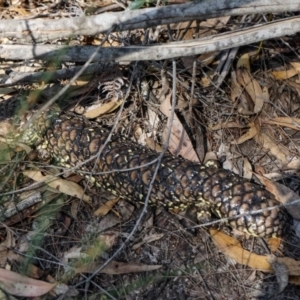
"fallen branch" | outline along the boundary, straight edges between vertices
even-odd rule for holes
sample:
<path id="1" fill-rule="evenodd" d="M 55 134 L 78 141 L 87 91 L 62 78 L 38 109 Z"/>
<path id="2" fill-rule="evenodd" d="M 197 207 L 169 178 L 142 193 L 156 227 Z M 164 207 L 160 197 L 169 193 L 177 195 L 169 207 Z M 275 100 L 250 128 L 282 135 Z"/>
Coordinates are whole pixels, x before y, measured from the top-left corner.
<path id="1" fill-rule="evenodd" d="M 194 20 L 202 20 L 215 17 L 267 13 L 275 13 L 297 11 L 299 10 L 299 0 L 287 0 L 281 3 L 273 0 L 231 0 L 233 1 L 221 0 L 215 1 L 207 0 L 200 3 L 193 2 L 180 5 L 173 5 L 165 7 L 143 9 L 139 10 L 127 10 L 122 12 L 104 13 L 99 15 L 57 19 L 33 19 L 11 20 L 1 20 L 0 27 L 1 37 L 12 37 L 20 42 L 32 42 L 36 43 L 53 39 L 78 35 L 93 35 L 110 31 L 120 31 L 131 30 L 141 28 L 149 28 L 155 26 Z"/>
<path id="2" fill-rule="evenodd" d="M 0 84 L 3 88 L 3 86 L 10 86 L 16 84 L 26 84 L 36 82 L 55 82 L 59 80 L 63 80 L 72 78 L 76 74 L 81 70 L 82 66 L 78 66 L 80 67 L 75 67 L 55 70 L 55 71 L 28 72 L 20 72 L 16 71 L 10 72 L 6 78 L 2 78 Z M 108 69 L 114 71 L 116 66 L 115 64 L 103 63 L 95 63 L 88 66 L 82 75 L 94 75 L 101 74 Z"/>
<path id="3" fill-rule="evenodd" d="M 198 55 L 204 53 L 232 48 L 286 35 L 291 35 L 300 31 L 300 16 L 290 18 L 276 21 L 261 25 L 257 25 L 250 28 L 240 29 L 235 31 L 193 40 L 175 42 L 171 42 L 167 44 L 150 46 L 139 46 L 100 48 L 92 61 L 103 61 L 107 62 L 112 61 L 118 62 L 150 60 L 159 60 L 185 56 Z M 0 45 L 0 58 L 8 60 L 20 60 L 20 56 L 23 60 L 40 59 L 50 61 L 59 59 L 60 61 L 77 62 L 86 62 L 92 54 L 99 47 L 93 46 L 74 46 L 70 47 L 51 45 L 3 45 Z"/>

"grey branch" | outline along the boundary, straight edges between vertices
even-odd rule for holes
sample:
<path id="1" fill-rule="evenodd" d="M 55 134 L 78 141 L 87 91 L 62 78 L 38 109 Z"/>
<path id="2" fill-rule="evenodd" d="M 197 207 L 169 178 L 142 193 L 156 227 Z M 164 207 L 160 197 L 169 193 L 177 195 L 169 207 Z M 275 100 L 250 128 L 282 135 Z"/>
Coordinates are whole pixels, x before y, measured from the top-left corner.
<path id="1" fill-rule="evenodd" d="M 189 3 L 164 7 L 143 9 L 139 10 L 128 10 L 121 12 L 108 13 L 92 16 L 84 16 L 72 18 L 56 19 L 33 19 L 11 20 L 1 20 L 0 25 L 0 37 L 13 37 L 20 42 L 39 42 L 59 38 L 80 35 L 93 35 L 110 31 L 122 31 L 140 28 L 149 28 L 155 26 L 193 20 L 201 20 L 209 18 L 224 16 L 243 15 L 247 14 L 276 13 L 291 11 L 300 11 L 300 5 L 299 0 L 287 0 L 283 1 L 265 0 L 220 0 L 216 1 L 206 0 L 199 3 Z"/>
<path id="2" fill-rule="evenodd" d="M 285 19 L 230 32 L 198 39 L 176 42 L 171 42 L 167 44 L 148 46 L 138 46 L 103 48 L 99 48 L 95 46 L 77 46 L 69 47 L 53 45 L 0 45 L 0 59 L 13 60 L 20 60 L 20 58 L 28 60 L 32 59 L 55 60 L 59 57 L 60 61 L 79 62 L 86 62 L 92 53 L 98 49 L 97 55 L 95 56 L 94 61 L 115 62 L 137 61 L 144 60 L 159 60 L 185 56 L 196 55 L 204 53 L 232 48 L 286 35 L 291 35 L 300 31 L 300 16 Z"/>

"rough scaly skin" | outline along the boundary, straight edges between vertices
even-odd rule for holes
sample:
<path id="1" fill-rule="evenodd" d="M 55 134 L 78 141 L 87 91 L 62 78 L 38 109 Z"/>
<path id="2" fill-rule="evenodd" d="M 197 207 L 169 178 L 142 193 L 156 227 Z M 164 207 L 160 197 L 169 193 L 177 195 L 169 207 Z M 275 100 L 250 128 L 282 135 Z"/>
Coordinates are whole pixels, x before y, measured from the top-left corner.
<path id="1" fill-rule="evenodd" d="M 272 195 L 261 186 L 246 180 L 229 171 L 219 167 L 217 163 L 210 162 L 205 165 L 201 165 L 169 154 L 165 154 L 158 171 L 150 197 L 150 202 L 164 206 L 168 209 L 179 211 L 191 210 L 200 222 L 212 213 L 220 218 L 230 218 L 228 224 L 233 228 L 261 237 L 282 237 L 287 218 L 285 210 L 276 208 L 255 214 L 247 214 L 253 211 L 272 207 L 279 204 Z M 144 167 L 140 167 L 158 158 L 158 153 L 135 143 L 119 135 L 114 135 L 103 150 L 102 148 L 110 132 L 89 121 L 83 117 L 65 113 L 59 115 L 56 110 L 49 110 L 30 125 L 30 132 L 34 131 L 36 137 L 32 142 L 29 134 L 25 133 L 22 140 L 29 143 L 43 141 L 37 148 L 41 157 L 55 158 L 59 165 L 67 168 L 79 166 L 77 172 L 85 175 L 93 183 L 117 195 L 141 202 L 147 193 L 150 181 L 156 167 L 156 163 Z M 86 163 L 83 163 L 98 153 L 101 148 L 101 154 L 98 160 L 94 159 Z M 114 171 L 106 174 L 97 174 L 98 172 Z M 135 168 L 134 170 L 122 172 L 120 170 Z M 231 218 L 242 213 L 243 217 Z M 88 171 L 93 175 L 87 175 Z"/>

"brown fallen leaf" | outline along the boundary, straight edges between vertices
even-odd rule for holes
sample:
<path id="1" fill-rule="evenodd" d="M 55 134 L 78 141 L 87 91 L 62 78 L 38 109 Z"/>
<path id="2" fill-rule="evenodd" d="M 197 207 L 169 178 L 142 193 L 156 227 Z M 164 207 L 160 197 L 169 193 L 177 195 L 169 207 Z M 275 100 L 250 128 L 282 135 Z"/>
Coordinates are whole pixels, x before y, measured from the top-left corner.
<path id="1" fill-rule="evenodd" d="M 210 229 L 210 233 L 216 246 L 219 248 L 222 253 L 238 262 L 243 265 L 246 265 L 254 269 L 260 270 L 265 272 L 274 273 L 272 266 L 269 262 L 267 256 L 259 255 L 250 252 L 242 247 L 239 241 L 232 237 L 231 237 L 224 233 L 215 229 Z M 300 276 L 300 262 L 288 257 L 276 257 L 279 264 L 284 264 L 288 271 L 289 276 Z"/>
<path id="2" fill-rule="evenodd" d="M 288 149 L 282 145 L 281 144 L 277 144 L 266 134 L 262 132 L 260 132 L 260 134 L 254 136 L 255 141 L 261 145 L 266 151 L 268 151 L 282 162 L 283 165 L 287 165 L 288 163 L 287 157 L 289 157 L 290 153 Z"/>
<path id="3" fill-rule="evenodd" d="M 112 100 L 99 106 L 92 106 L 86 109 L 86 111 L 83 115 L 87 118 L 89 119 L 93 119 L 98 117 L 102 115 L 110 113 L 116 109 L 123 103 L 123 99 L 120 99 L 116 101 L 113 98 Z"/>
<path id="4" fill-rule="evenodd" d="M 217 130 L 227 128 L 243 128 L 248 127 L 248 125 L 244 126 L 245 125 L 241 125 L 235 122 L 223 122 L 225 123 L 220 123 L 215 125 L 210 128 L 212 130 Z"/>
<path id="5" fill-rule="evenodd" d="M 157 152 L 162 152 L 162 147 L 151 138 L 146 137 L 145 142 L 146 142 L 146 146 L 151 149 Z"/>
<path id="6" fill-rule="evenodd" d="M 298 73 L 299 75 L 300 71 L 300 63 L 298 62 L 292 62 L 290 63 L 293 67 Z"/>
<path id="7" fill-rule="evenodd" d="M 239 137 L 237 141 L 232 141 L 231 144 L 241 144 L 248 140 L 252 139 L 253 137 L 257 135 L 258 132 L 257 127 L 254 122 L 253 122 L 248 125 L 249 126 L 250 126 L 246 133 Z"/>
<path id="8" fill-rule="evenodd" d="M 289 173 L 294 173 L 300 169 L 300 159 L 299 159 L 296 157 L 295 157 L 286 165 L 286 169 L 289 170 Z"/>
<path id="9" fill-rule="evenodd" d="M 292 67 L 286 70 L 274 71 L 273 70 L 270 74 L 277 80 L 284 80 L 292 77 L 300 73 L 300 63 L 297 62 L 293 62 L 291 63 Z"/>
<path id="10" fill-rule="evenodd" d="M 121 199 L 118 207 L 118 211 L 122 217 L 122 218 L 114 214 L 110 214 L 103 217 L 97 225 L 99 232 L 102 232 L 107 229 L 115 226 L 121 222 L 125 222 L 130 219 L 131 216 L 134 211 L 134 206 L 127 202 L 125 206 L 123 199 L 122 201 Z"/>
<path id="11" fill-rule="evenodd" d="M 171 153 L 176 156 L 179 155 L 189 160 L 199 162 L 197 155 L 189 138 L 180 121 L 176 115 L 174 115 L 173 122 L 171 125 L 171 136 L 170 136 L 168 148 Z M 171 105 L 170 101 L 171 95 L 170 93 L 161 104 L 160 107 L 161 112 L 167 116 L 170 120 Z M 164 143 L 166 140 L 168 128 L 166 127 L 163 133 Z"/>
<path id="12" fill-rule="evenodd" d="M 267 93 L 263 93 L 263 91 L 257 80 L 253 78 L 250 72 L 247 68 L 242 68 L 237 70 L 238 73 L 237 80 L 240 85 L 245 88 L 245 89 L 251 98 L 254 104 L 254 107 L 253 112 L 255 113 L 259 113 L 264 105 L 264 101 L 268 100 L 269 99 L 265 99 L 267 95 Z"/>
<path id="13" fill-rule="evenodd" d="M 81 199 L 90 204 L 91 202 L 91 197 L 85 194 L 83 188 L 79 185 L 77 183 L 60 178 L 56 177 L 52 175 L 43 175 L 42 172 L 38 171 L 24 171 L 23 174 L 28 177 L 38 182 L 44 182 L 44 183 L 62 193 Z"/>
<path id="14" fill-rule="evenodd" d="M 152 235 L 145 236 L 141 242 L 136 244 L 132 246 L 132 249 L 135 250 L 141 247 L 143 244 L 148 243 L 161 239 L 164 235 L 165 234 L 150 234 Z"/>
<path id="15" fill-rule="evenodd" d="M 184 26 L 184 31 L 183 40 L 192 40 L 195 36 L 199 37 L 203 37 L 210 36 L 214 34 L 216 29 L 219 28 L 225 27 L 230 18 L 226 17 L 221 17 L 217 18 L 212 18 L 201 22 L 201 28 L 197 25 L 193 27 L 191 23 Z M 218 54 L 218 50 L 213 52 L 209 52 L 202 54 L 197 57 L 191 56 L 183 57 L 181 59 L 186 69 L 192 74 L 193 62 L 197 59 L 197 61 L 201 63 L 201 66 L 207 66 L 212 63 Z M 201 74 L 197 67 L 196 71 L 196 75 Z M 200 81 L 203 83 L 203 76 Z M 183 25 L 184 22 L 180 23 Z M 215 63 L 218 65 L 218 62 Z"/>
<path id="16" fill-rule="evenodd" d="M 250 180 L 252 178 L 253 170 L 252 172 L 252 167 L 248 159 L 249 158 L 244 157 L 243 160 L 244 164 L 243 165 L 243 177 Z"/>
<path id="17" fill-rule="evenodd" d="M 267 260 L 266 256 L 259 255 L 255 254 L 243 249 L 239 241 L 234 238 L 229 236 L 224 233 L 214 229 L 210 229 L 210 233 L 216 246 L 219 248 L 222 253 L 238 262 L 243 265 L 246 265 L 254 269 L 261 270 L 267 272 L 273 272 L 272 266 Z"/>
<path id="18" fill-rule="evenodd" d="M 38 297 L 47 293 L 54 288 L 56 284 L 30 278 L 8 270 L 0 268 L 0 288 L 9 294 L 22 297 Z"/>
<path id="19" fill-rule="evenodd" d="M 113 208 L 116 203 L 120 200 L 120 197 L 117 197 L 113 199 L 108 201 L 102 205 L 101 205 L 99 209 L 98 209 L 94 212 L 94 216 L 104 216 L 108 214 Z M 117 215 L 117 212 L 116 213 Z"/>
<path id="20" fill-rule="evenodd" d="M 300 130 L 300 118 L 282 117 L 279 117 L 271 119 L 267 120 L 264 120 L 263 123 L 270 124 L 274 124 L 274 125 L 286 127 L 291 128 L 296 130 Z"/>
<path id="21" fill-rule="evenodd" d="M 265 177 L 258 174 L 254 174 L 266 188 L 268 191 L 272 193 L 279 202 L 285 204 L 289 204 L 293 203 L 294 200 L 299 200 L 299 195 L 286 186 L 282 184 L 275 182 L 272 181 Z M 289 213 L 292 217 L 296 219 L 300 219 L 300 203 L 296 202 L 295 204 L 291 205 L 287 205 L 286 208 Z"/>
<path id="22" fill-rule="evenodd" d="M 292 69 L 285 70 L 273 71 L 270 73 L 274 78 L 276 80 L 284 80 L 292 77 L 298 74 L 298 73 L 295 69 L 291 68 Z"/>
<path id="23" fill-rule="evenodd" d="M 99 273 L 103 273 L 112 275 L 116 275 L 129 273 L 146 272 L 155 270 L 159 269 L 163 266 L 161 265 L 150 265 L 135 263 L 128 263 L 113 261 L 111 261 L 107 266 L 102 269 Z M 75 269 L 76 274 L 81 273 L 93 273 L 97 271 L 101 266 L 101 263 L 90 263 L 92 264 L 87 264 Z"/>
<path id="24" fill-rule="evenodd" d="M 209 52 L 201 54 L 198 58 L 198 61 L 201 62 L 202 67 L 203 66 L 207 66 L 213 62 L 215 58 L 218 54 L 218 51 L 211 51 L 213 52 Z M 199 72 L 200 74 L 200 71 Z"/>

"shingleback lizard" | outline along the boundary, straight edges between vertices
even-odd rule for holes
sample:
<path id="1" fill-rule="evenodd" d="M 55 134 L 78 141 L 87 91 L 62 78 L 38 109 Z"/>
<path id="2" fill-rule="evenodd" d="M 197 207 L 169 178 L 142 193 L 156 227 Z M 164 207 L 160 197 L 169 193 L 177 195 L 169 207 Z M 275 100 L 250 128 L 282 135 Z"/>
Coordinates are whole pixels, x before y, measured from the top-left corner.
<path id="1" fill-rule="evenodd" d="M 142 166 L 158 158 L 158 153 L 136 143 L 118 134 L 114 134 L 103 150 L 102 146 L 106 141 L 110 131 L 101 127 L 97 124 L 88 120 L 82 116 L 78 116 L 71 113 L 62 113 L 55 107 L 47 110 L 31 123 L 27 130 L 22 135 L 21 141 L 31 145 L 36 145 L 41 158 L 54 158 L 60 166 L 67 168 L 78 167 L 76 172 L 81 173 L 94 171 L 92 175 L 86 175 L 91 182 L 117 195 L 141 202 L 146 195 L 149 187 L 149 183 L 156 167 L 156 162 L 147 166 Z M 266 237 L 282 237 L 286 224 L 287 216 L 284 209 L 276 208 L 253 214 L 251 212 L 275 206 L 279 204 L 272 194 L 259 185 L 244 179 L 235 174 L 220 167 L 211 161 L 204 165 L 189 161 L 166 153 L 163 158 L 156 177 L 150 196 L 150 202 L 177 211 L 185 211 L 192 207 L 196 218 L 201 222 L 204 212 L 206 216 L 213 214 L 219 218 L 229 218 L 227 224 L 231 227 L 255 236 Z M 98 160 L 92 158 L 101 150 Z M 97 174 L 97 173 L 112 171 L 105 174 Z M 126 169 L 132 169 L 129 171 L 122 171 Z"/>

